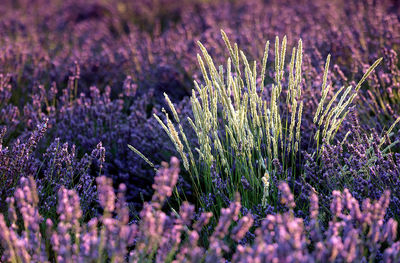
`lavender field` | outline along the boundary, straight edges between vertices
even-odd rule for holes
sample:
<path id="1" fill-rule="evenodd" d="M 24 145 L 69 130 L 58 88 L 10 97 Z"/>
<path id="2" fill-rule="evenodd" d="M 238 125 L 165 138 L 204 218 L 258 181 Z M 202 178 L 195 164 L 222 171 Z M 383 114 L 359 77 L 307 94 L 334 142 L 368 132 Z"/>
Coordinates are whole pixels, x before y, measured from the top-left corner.
<path id="1" fill-rule="evenodd" d="M 0 262 L 316 262 L 400 262 L 400 2 L 396 0 L 214 0 L 1 0 L 0 9 Z"/>

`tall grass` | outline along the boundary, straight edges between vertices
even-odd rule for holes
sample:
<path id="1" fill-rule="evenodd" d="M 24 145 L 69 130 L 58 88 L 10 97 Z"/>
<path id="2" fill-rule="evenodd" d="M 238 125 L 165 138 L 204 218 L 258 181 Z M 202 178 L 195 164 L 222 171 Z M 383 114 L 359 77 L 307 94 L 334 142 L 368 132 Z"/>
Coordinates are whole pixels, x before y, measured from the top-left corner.
<path id="1" fill-rule="evenodd" d="M 302 61 L 303 53 L 302 40 L 298 41 L 297 47 L 293 47 L 290 56 L 289 66 L 284 65 L 287 51 L 286 35 L 281 42 L 277 36 L 275 42 L 274 80 L 269 84 L 266 77 L 270 43 L 266 43 L 261 63 L 248 61 L 243 51 L 239 49 L 237 44 L 232 45 L 224 31 L 220 32 L 230 54 L 225 67 L 215 65 L 209 53 L 202 43 L 198 42 L 201 52 L 197 57 L 205 83 L 194 82 L 191 99 L 193 118 L 186 117 L 196 135 L 198 147 L 191 145 L 182 126 L 182 121 L 168 95 L 164 94 L 173 116 L 171 117 L 164 108 L 165 121 L 156 115 L 154 116 L 169 136 L 182 160 L 184 168 L 189 174 L 193 189 L 200 206 L 207 209 L 206 197 L 210 197 L 214 202 L 211 208 L 216 213 L 234 197 L 236 192 L 241 193 L 243 206 L 250 208 L 258 204 L 277 203 L 276 180 L 287 180 L 290 175 L 292 179 L 301 174 L 301 166 L 295 164 L 301 164 L 302 120 L 303 105 L 302 95 Z M 318 156 L 325 144 L 330 144 L 333 140 L 363 82 L 379 63 L 381 59 L 377 60 L 367 71 L 356 86 L 342 87 L 327 101 L 328 93 L 331 88 L 327 80 L 330 58 L 329 54 L 325 64 L 320 102 L 315 113 L 313 121 L 316 126 L 314 136 L 316 146 L 314 154 Z M 135 152 L 139 151 L 130 146 Z"/>

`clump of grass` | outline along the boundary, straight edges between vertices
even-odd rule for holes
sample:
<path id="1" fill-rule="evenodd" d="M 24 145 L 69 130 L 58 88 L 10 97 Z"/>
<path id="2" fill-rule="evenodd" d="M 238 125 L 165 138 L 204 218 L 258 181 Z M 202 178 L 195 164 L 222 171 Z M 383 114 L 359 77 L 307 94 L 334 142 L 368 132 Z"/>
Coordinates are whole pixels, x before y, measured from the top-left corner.
<path id="1" fill-rule="evenodd" d="M 268 203 L 277 201 L 275 184 L 276 180 L 287 180 L 290 173 L 293 180 L 300 172 L 296 166 L 301 160 L 300 146 L 302 138 L 301 131 L 303 104 L 301 94 L 303 49 L 301 40 L 298 41 L 298 45 L 292 49 L 288 71 L 285 65 L 287 40 L 285 36 L 281 42 L 277 36 L 275 42 L 275 77 L 273 83 L 266 83 L 266 69 L 269 52 L 269 42 L 266 43 L 261 63 L 249 62 L 244 53 L 238 47 L 236 43 L 232 46 L 226 34 L 221 30 L 222 37 L 230 54 L 225 68 L 221 66 L 217 67 L 205 47 L 198 41 L 201 53 L 197 55 L 199 65 L 203 75 L 204 83 L 194 82 L 191 99 L 193 119 L 187 116 L 187 120 L 195 132 L 197 139 L 198 147 L 192 147 L 181 125 L 182 121 L 168 95 L 164 94 L 173 118 L 164 109 L 165 123 L 156 114 L 154 116 L 169 136 L 181 158 L 185 169 L 190 175 L 194 192 L 200 205 L 205 209 L 209 208 L 203 196 L 211 197 L 214 202 L 211 208 L 216 212 L 234 198 L 236 192 L 240 192 L 244 207 L 252 207 L 261 203 L 265 206 Z M 344 86 L 336 92 L 327 105 L 325 103 L 330 87 L 327 82 L 328 71 L 330 59 L 330 54 L 326 61 L 322 87 L 322 96 L 314 117 L 314 123 L 318 126 L 314 137 L 317 143 L 316 150 L 317 156 L 324 143 L 331 143 L 341 124 L 349 111 L 349 106 L 354 99 L 363 82 L 380 61 L 376 61 L 368 70 L 355 88 L 349 87 L 342 93 Z M 265 93 L 271 94 L 266 100 Z M 335 101 L 340 97 L 339 102 Z"/>
<path id="2" fill-rule="evenodd" d="M 352 105 L 353 100 L 355 99 L 362 84 L 383 59 L 381 58 L 375 61 L 369 68 L 358 83 L 354 89 L 351 85 L 347 87 L 343 86 L 334 94 L 328 104 L 324 106 L 330 87 L 327 83 L 327 75 L 330 59 L 330 54 L 328 57 L 325 66 L 322 89 L 322 95 L 316 112 L 313 121 L 318 127 L 314 137 L 318 146 L 321 141 L 323 141 L 328 144 L 333 140 L 342 123 L 348 114 L 350 110 L 349 106 Z M 339 101 L 334 107 L 333 105 L 341 93 Z M 317 153 L 320 152 L 323 145 L 321 147 L 317 146 Z"/>

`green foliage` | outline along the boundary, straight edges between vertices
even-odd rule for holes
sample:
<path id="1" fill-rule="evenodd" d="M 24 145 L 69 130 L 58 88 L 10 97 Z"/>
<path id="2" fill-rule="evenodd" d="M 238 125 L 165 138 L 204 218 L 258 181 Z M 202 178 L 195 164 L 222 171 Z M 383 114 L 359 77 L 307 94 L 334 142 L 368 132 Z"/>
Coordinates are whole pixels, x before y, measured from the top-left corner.
<path id="1" fill-rule="evenodd" d="M 198 146 L 193 148 L 184 132 L 177 112 L 168 95 L 164 94 L 174 119 L 163 109 L 165 116 L 165 124 L 156 114 L 154 116 L 169 136 L 181 158 L 185 169 L 190 175 L 193 189 L 200 206 L 207 209 L 207 205 L 202 197 L 212 195 L 215 199 L 215 203 L 211 209 L 216 213 L 226 204 L 227 200 L 233 200 L 236 192 L 241 193 L 243 205 L 249 208 L 261 203 L 265 206 L 268 202 L 276 202 L 276 195 L 271 194 L 277 186 L 272 183 L 272 178 L 279 180 L 287 180 L 289 171 L 295 177 L 302 173 L 295 166 L 301 163 L 300 147 L 302 138 L 301 129 L 303 105 L 302 96 L 302 41 L 299 40 L 297 47 L 292 49 L 288 71 L 285 66 L 287 37 L 281 41 L 276 37 L 275 44 L 274 83 L 266 83 L 266 68 L 269 51 L 269 42 L 266 43 L 263 57 L 260 64 L 255 61 L 250 63 L 243 52 L 238 47 L 236 43 L 232 46 L 226 34 L 221 30 L 222 37 L 230 54 L 225 69 L 222 65 L 217 68 L 207 50 L 199 41 L 200 52 L 197 56 L 205 84 L 194 82 L 195 88 L 192 92 L 191 99 L 193 118 L 186 117 L 196 134 Z M 381 59 L 376 61 L 368 70 L 354 89 L 350 86 L 342 93 L 344 86 L 333 95 L 328 104 L 324 106 L 330 87 L 327 82 L 330 58 L 329 54 L 325 66 L 320 103 L 314 116 L 314 123 L 318 126 L 314 135 L 317 145 L 315 154 L 319 154 L 323 144 L 332 142 L 339 128 L 349 111 L 349 107 L 356 96 L 362 83 L 379 63 Z M 261 65 L 261 73 L 258 73 L 258 65 Z M 340 96 L 339 102 L 335 101 Z"/>

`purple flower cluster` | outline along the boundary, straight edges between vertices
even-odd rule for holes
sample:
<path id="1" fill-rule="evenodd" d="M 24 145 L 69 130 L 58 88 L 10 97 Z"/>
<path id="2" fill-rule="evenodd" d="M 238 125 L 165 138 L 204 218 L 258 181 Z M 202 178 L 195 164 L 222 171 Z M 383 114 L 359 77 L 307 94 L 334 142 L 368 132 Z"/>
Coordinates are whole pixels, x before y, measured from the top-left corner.
<path id="1" fill-rule="evenodd" d="M 39 200 L 34 179 L 23 177 L 13 197 L 8 199 L 8 220 L 0 213 L 0 245 L 5 249 L 2 257 L 2 261 L 21 262 L 39 261 L 47 262 L 53 258 L 58 262 L 84 262 L 109 259 L 115 262 L 139 262 L 151 260 L 158 262 L 223 262 L 225 258 L 237 262 L 344 262 L 384 260 L 386 262 L 397 262 L 400 258 L 400 242 L 397 234 L 398 224 L 394 219 L 384 220 L 385 214 L 389 204 L 390 192 L 386 190 L 379 200 L 371 202 L 368 198 L 361 205 L 346 188 L 343 192 L 333 191 L 330 209 L 330 222 L 325 230 L 319 223 L 319 217 L 326 213 L 319 211 L 318 198 L 316 192 L 311 192 L 310 200 L 310 217 L 306 224 L 303 219 L 294 216 L 293 211 L 296 205 L 288 185 L 283 182 L 279 187 L 282 196 L 281 203 L 289 208 L 287 212 L 274 215 L 267 214 L 255 231 L 254 243 L 238 244 L 246 235 L 252 227 L 254 219 L 251 214 L 241 215 L 241 203 L 238 195 L 228 208 L 221 209 L 221 215 L 208 237 L 208 244 L 201 242 L 203 231 L 212 217 L 212 212 L 201 213 L 195 221 L 195 207 L 186 202 L 181 204 L 179 212 L 168 214 L 162 211 L 163 204 L 171 196 L 179 174 L 179 161 L 173 156 L 170 167 L 165 162 L 157 173 L 153 187 L 155 191 L 151 202 L 145 203 L 140 215 L 140 220 L 136 223 L 129 220 L 129 211 L 125 201 L 126 186 L 121 184 L 118 191 L 115 195 L 111 179 L 103 176 L 97 178 L 99 202 L 104 211 L 102 216 L 94 217 L 87 223 L 81 223 L 82 213 L 79 204 L 79 198 L 75 190 L 68 190 L 64 187 L 59 190 L 57 207 L 58 221 L 54 222 L 49 218 L 45 222 L 38 209 Z M 22 217 L 22 225 L 18 224 L 17 207 Z M 45 232 L 40 230 L 40 225 L 45 223 Z"/>
<path id="2" fill-rule="evenodd" d="M 329 198 L 331 191 L 335 189 L 342 189 L 347 188 L 357 200 L 361 201 L 367 198 L 372 198 L 377 199 L 384 195 L 385 190 L 389 188 L 392 193 L 392 197 L 388 211 L 388 217 L 394 217 L 399 221 L 400 207 L 400 165 L 399 167 L 400 156 L 396 147 L 396 143 L 400 135 L 397 131 L 392 140 L 386 136 L 388 143 L 380 145 L 384 137 L 380 137 L 376 132 L 368 136 L 366 132 L 361 132 L 362 128 L 358 125 L 358 120 L 354 115 L 350 119 L 351 125 L 351 133 L 343 142 L 336 145 L 326 147 L 323 152 L 320 160 L 313 159 L 310 155 L 306 155 L 306 160 L 304 178 L 305 181 L 316 187 L 320 194 L 320 198 Z M 324 203 L 328 205 L 328 199 Z"/>
<path id="3" fill-rule="evenodd" d="M 38 162 L 33 156 L 33 152 L 37 146 L 47 129 L 47 120 L 37 127 L 24 142 L 19 139 L 15 140 L 12 147 L 7 147 L 4 143 L 4 141 L 7 129 L 3 128 L 0 133 L 0 174 L 1 178 L 0 187 L 0 202 L 12 194 L 18 182 L 20 177 L 35 175 L 37 170 Z"/>
<path id="4" fill-rule="evenodd" d="M 6 128 L 2 129 L 0 135 L 0 201 L 1 207 L 0 211 L 4 213 L 5 202 L 8 197 L 12 196 L 15 191 L 18 182 L 21 177 L 35 177 L 38 183 L 38 192 L 40 199 L 39 206 L 44 216 L 49 216 L 53 213 L 55 214 L 56 197 L 55 193 L 64 186 L 75 189 L 79 194 L 83 201 L 81 204 L 84 213 L 96 213 L 96 208 L 94 205 L 96 192 L 96 188 L 94 182 L 96 176 L 95 172 L 97 167 L 101 168 L 105 160 L 105 149 L 100 142 L 90 155 L 86 154 L 80 158 L 77 156 L 75 144 L 70 147 L 68 143 L 61 143 L 58 137 L 45 149 L 43 154 L 37 156 L 38 149 L 48 128 L 48 120 L 46 119 L 42 124 L 38 125 L 36 129 L 28 134 L 27 139 L 22 136 L 14 141 L 11 146 L 7 146 L 4 142 L 7 132 Z"/>

